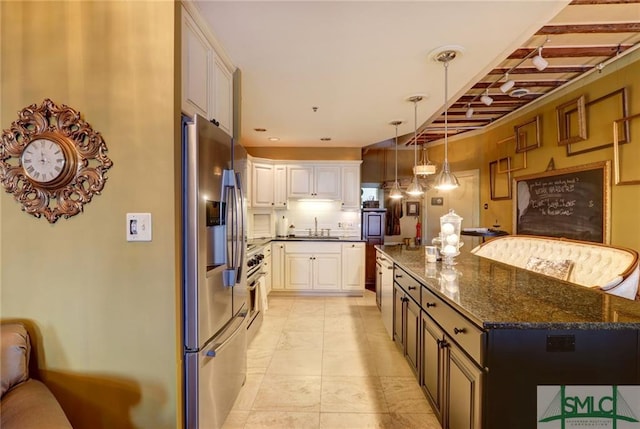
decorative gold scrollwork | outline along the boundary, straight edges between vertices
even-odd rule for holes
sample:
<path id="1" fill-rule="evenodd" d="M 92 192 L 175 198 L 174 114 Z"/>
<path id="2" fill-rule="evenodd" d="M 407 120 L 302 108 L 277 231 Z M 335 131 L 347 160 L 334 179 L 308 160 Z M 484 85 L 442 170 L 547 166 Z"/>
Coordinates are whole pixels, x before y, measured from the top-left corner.
<path id="1" fill-rule="evenodd" d="M 44 216 L 50 223 L 54 223 L 61 217 L 68 218 L 83 211 L 83 205 L 89 203 L 94 195 L 99 194 L 103 189 L 106 181 L 105 172 L 114 165 L 107 155 L 107 147 L 100 133 L 96 131 L 82 118 L 79 112 L 65 105 L 59 106 L 49 99 L 45 99 L 41 105 L 32 104 L 18 112 L 18 119 L 12 123 L 10 128 L 3 130 L 0 142 L 0 181 L 7 192 L 13 194 L 24 211 L 38 218 Z M 35 140 L 45 140 L 44 146 L 51 147 L 53 152 L 59 153 L 56 166 L 45 154 L 30 154 L 38 166 L 49 171 L 54 178 L 47 181 L 44 174 L 38 181 L 39 173 L 27 174 L 23 161 L 24 151 Z M 25 158 L 28 162 L 33 160 Z"/>

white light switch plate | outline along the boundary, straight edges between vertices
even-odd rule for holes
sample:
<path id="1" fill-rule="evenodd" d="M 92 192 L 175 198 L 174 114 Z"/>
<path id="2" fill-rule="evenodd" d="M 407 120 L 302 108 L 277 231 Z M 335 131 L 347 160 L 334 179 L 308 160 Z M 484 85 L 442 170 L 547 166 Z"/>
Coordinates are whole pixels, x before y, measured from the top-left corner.
<path id="1" fill-rule="evenodd" d="M 126 213 L 126 235 L 127 241 L 152 241 L 152 220 L 151 213 Z"/>

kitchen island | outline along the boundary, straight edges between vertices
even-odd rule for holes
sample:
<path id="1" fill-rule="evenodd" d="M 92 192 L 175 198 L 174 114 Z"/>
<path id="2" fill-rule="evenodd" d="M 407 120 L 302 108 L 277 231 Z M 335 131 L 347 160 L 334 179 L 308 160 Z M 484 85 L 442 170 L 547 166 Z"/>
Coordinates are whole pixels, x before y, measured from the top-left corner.
<path id="1" fill-rule="evenodd" d="M 455 267 L 444 267 L 441 262 L 427 264 L 422 247 L 414 249 L 401 246 L 377 246 L 379 254 L 394 262 L 393 301 L 393 337 L 414 370 L 419 383 L 445 428 L 542 428 L 547 423 L 539 423 L 546 410 L 555 405 L 538 399 L 538 386 L 637 385 L 640 381 L 639 357 L 640 303 L 476 256 L 465 250 L 457 257 Z M 573 417 L 557 415 L 557 419 L 569 419 Z"/>

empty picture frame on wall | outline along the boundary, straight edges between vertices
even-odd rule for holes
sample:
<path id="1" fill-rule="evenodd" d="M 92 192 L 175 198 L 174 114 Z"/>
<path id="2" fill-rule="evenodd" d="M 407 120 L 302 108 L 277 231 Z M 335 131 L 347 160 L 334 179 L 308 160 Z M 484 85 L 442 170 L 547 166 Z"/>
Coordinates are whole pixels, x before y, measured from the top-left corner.
<path id="1" fill-rule="evenodd" d="M 406 203 L 406 207 L 407 215 L 410 216 L 419 216 L 420 214 L 420 202 L 418 201 L 409 201 Z"/>
<path id="2" fill-rule="evenodd" d="M 638 161 L 640 158 L 640 145 L 636 144 L 625 145 L 621 147 L 619 142 L 620 138 L 619 132 L 623 124 L 627 124 L 631 121 L 640 119 L 640 114 L 635 114 L 613 121 L 613 128 L 614 165 L 614 181 L 615 185 L 635 185 L 640 184 L 640 174 L 638 174 Z"/>
<path id="3" fill-rule="evenodd" d="M 585 109 L 585 95 L 581 96 L 556 107 L 557 119 L 558 145 L 561 146 L 585 140 L 587 139 L 587 129 Z"/>
<path id="4" fill-rule="evenodd" d="M 498 152 L 500 157 L 498 160 L 497 173 L 508 173 L 524 169 L 527 167 L 527 152 L 521 152 L 520 156 L 516 151 L 515 141 L 516 142 L 515 136 L 511 136 L 497 142 Z"/>
<path id="5" fill-rule="evenodd" d="M 511 173 L 498 173 L 498 165 L 499 161 L 493 161 L 489 163 L 490 183 L 490 188 L 491 200 L 506 200 L 511 199 Z M 508 158 L 507 163 L 510 164 L 510 158 Z"/>
<path id="6" fill-rule="evenodd" d="M 516 152 L 518 153 L 535 149 L 541 146 L 541 142 L 540 138 L 541 134 L 540 129 L 540 115 L 537 116 L 521 124 L 514 127 L 516 142 Z"/>
<path id="7" fill-rule="evenodd" d="M 566 156 L 572 156 L 614 146 L 611 140 L 610 127 L 600 125 L 604 123 L 612 123 L 617 119 L 629 116 L 628 111 L 628 105 L 627 88 L 624 87 L 585 103 L 585 110 L 588 138 L 582 141 L 566 144 Z M 617 124 L 619 127 L 619 136 L 618 145 L 628 143 L 630 132 L 629 121 L 624 121 Z"/>

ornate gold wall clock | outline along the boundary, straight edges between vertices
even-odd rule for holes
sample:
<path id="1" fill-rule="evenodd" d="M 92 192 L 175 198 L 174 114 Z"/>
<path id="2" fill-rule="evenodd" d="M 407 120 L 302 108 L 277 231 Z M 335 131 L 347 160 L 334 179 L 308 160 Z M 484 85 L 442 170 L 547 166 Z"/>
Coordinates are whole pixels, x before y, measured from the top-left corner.
<path id="1" fill-rule="evenodd" d="M 0 143 L 0 181 L 7 192 L 12 194 L 24 211 L 38 218 L 44 216 L 50 223 L 54 223 L 61 217 L 68 218 L 82 212 L 84 204 L 89 203 L 94 195 L 101 193 L 107 179 L 104 174 L 112 165 L 112 161 L 106 156 L 107 148 L 101 135 L 82 119 L 79 112 L 65 105 L 59 106 L 49 99 L 45 99 L 40 106 L 33 104 L 18 112 L 19 118 L 11 124 L 11 128 L 3 130 Z"/>

